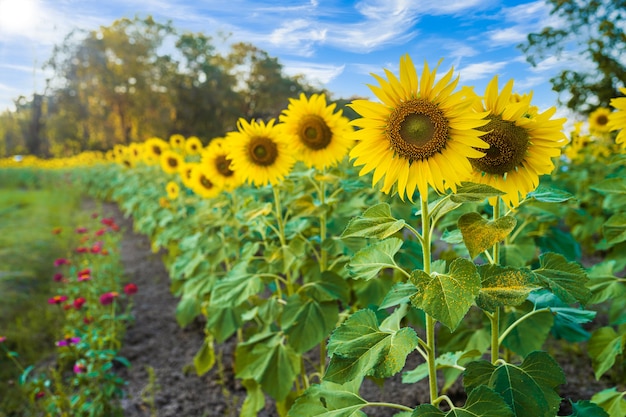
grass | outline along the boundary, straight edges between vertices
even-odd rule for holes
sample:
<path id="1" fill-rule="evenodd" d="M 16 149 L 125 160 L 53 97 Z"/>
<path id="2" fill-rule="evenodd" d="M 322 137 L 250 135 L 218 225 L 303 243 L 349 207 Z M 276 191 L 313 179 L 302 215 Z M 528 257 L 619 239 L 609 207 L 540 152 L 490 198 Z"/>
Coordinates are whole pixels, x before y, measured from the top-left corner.
<path id="1" fill-rule="evenodd" d="M 43 361 L 54 349 L 54 342 L 61 317 L 60 311 L 47 303 L 47 299 L 55 294 L 54 269 L 53 263 L 56 258 L 67 256 L 79 206 L 79 196 L 66 188 L 50 187 L 46 184 L 44 189 L 24 188 L 0 189 L 0 335 L 7 337 L 6 343 L 9 350 L 17 352 L 22 364 L 26 365 Z M 20 372 L 4 357 L 0 357 L 0 414 L 13 415 L 25 402 L 15 382 Z M 63 230 L 60 235 L 54 235 L 51 230 L 60 226 Z"/>

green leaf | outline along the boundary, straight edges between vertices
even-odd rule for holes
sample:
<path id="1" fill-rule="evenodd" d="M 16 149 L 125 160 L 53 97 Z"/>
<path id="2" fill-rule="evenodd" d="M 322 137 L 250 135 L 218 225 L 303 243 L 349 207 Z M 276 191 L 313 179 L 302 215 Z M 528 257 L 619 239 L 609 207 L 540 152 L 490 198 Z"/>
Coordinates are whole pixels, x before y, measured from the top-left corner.
<path id="1" fill-rule="evenodd" d="M 325 271 L 321 273 L 320 281 L 309 282 L 305 286 L 301 287 L 301 291 L 306 295 L 320 302 L 326 301 L 339 300 L 347 303 L 350 295 L 350 288 L 346 280 L 336 273 L 331 271 Z"/>
<path id="2" fill-rule="evenodd" d="M 457 221 L 457 225 L 462 234 L 464 242 L 472 259 L 487 249 L 492 248 L 494 244 L 503 240 L 514 228 L 517 222 L 515 218 L 511 216 L 507 216 L 501 217 L 494 221 L 485 220 L 479 213 L 473 212 L 462 214 Z"/>
<path id="3" fill-rule="evenodd" d="M 574 196 L 566 191 L 541 185 L 539 185 L 536 189 L 528 194 L 528 198 L 533 198 L 538 201 L 542 202 L 555 203 L 559 203 L 567 201 L 574 198 Z"/>
<path id="4" fill-rule="evenodd" d="M 415 270 L 411 275 L 410 281 L 420 290 L 410 298 L 412 304 L 446 325 L 449 329 L 454 330 L 461 321 L 473 303 L 480 290 L 480 277 L 473 262 L 463 258 L 457 258 L 451 263 L 448 274 L 442 274 L 433 272 L 430 276 L 423 271 Z"/>
<path id="5" fill-rule="evenodd" d="M 407 355 L 414 350 L 419 340 L 414 330 L 407 327 L 394 331 L 381 331 L 375 313 L 370 310 L 360 310 L 355 313 L 333 332 L 328 343 L 328 352 L 331 356 L 330 364 L 324 378 L 325 380 L 337 383 L 342 383 L 369 375 L 380 378 L 384 378 L 394 375 L 403 368 Z"/>
<path id="6" fill-rule="evenodd" d="M 381 203 L 367 209 L 362 215 L 351 219 L 340 238 L 359 237 L 376 238 L 383 239 L 388 237 L 401 230 L 405 226 L 405 221 L 396 219 L 391 216 L 390 206 L 386 203 Z"/>
<path id="7" fill-rule="evenodd" d="M 199 300 L 193 296 L 191 297 L 183 297 L 177 305 L 175 315 L 178 323 L 180 327 L 184 327 L 191 323 L 201 312 L 201 304 Z"/>
<path id="8" fill-rule="evenodd" d="M 608 244 L 615 244 L 621 242 L 626 241 L 626 213 L 616 213 L 609 218 L 603 225 L 603 235 L 606 240 Z"/>
<path id="9" fill-rule="evenodd" d="M 450 196 L 450 200 L 456 203 L 475 202 L 480 202 L 488 198 L 504 195 L 504 192 L 488 185 L 467 182 L 463 182 L 460 187 L 457 187 L 457 191 Z"/>
<path id="10" fill-rule="evenodd" d="M 289 411 L 286 417 L 347 417 L 366 416 L 359 410 L 368 404 L 368 402 L 355 393 L 343 389 L 339 385 L 323 382 L 322 385 L 315 384 L 310 386 L 296 401 Z"/>
<path id="11" fill-rule="evenodd" d="M 311 349 L 325 339 L 336 326 L 338 319 L 338 306 L 336 302 L 332 301 L 320 303 L 312 299 L 308 299 L 295 295 L 288 299 L 282 317 L 283 319 L 282 326 L 289 338 L 288 342 L 294 349 L 298 353 L 303 353 Z"/>
<path id="12" fill-rule="evenodd" d="M 225 277 L 214 286 L 211 299 L 211 305 L 218 307 L 227 307 L 238 306 L 246 302 L 249 297 L 258 294 L 263 288 L 263 284 L 261 278 L 246 271 L 248 263 L 238 264 L 238 265 L 230 271 L 226 277 Z"/>
<path id="13" fill-rule="evenodd" d="M 618 178 L 614 178 L 606 179 L 590 187 L 591 189 L 599 192 L 603 194 L 626 194 L 626 178 L 620 177 Z"/>
<path id="14" fill-rule="evenodd" d="M 618 392 L 614 386 L 613 388 L 606 389 L 592 396 L 591 401 L 597 404 L 610 415 L 608 417 L 623 417 L 626 413 L 626 400 L 624 399 L 626 392 Z"/>
<path id="15" fill-rule="evenodd" d="M 214 366 L 215 362 L 215 356 L 213 338 L 211 335 L 208 335 L 203 342 L 202 346 L 199 351 L 195 355 L 193 360 L 196 371 L 198 376 L 204 375 L 207 372 Z"/>
<path id="16" fill-rule="evenodd" d="M 240 417 L 257 417 L 258 413 L 265 405 L 265 396 L 260 385 L 254 379 L 246 379 L 241 382 L 246 390 L 246 396 L 241 408 Z"/>
<path id="17" fill-rule="evenodd" d="M 478 271 L 481 277 L 481 288 L 478 296 L 476 300 L 477 305 L 482 309 L 493 313 L 498 307 L 507 306 L 517 306 L 524 302 L 532 290 L 538 287 L 532 284 L 533 276 L 531 272 L 525 268 L 521 269 L 500 266 L 492 264 L 478 266 Z"/>
<path id="18" fill-rule="evenodd" d="M 555 417 L 561 400 L 556 391 L 557 387 L 565 382 L 564 374 L 552 357 L 544 352 L 533 352 L 526 357 L 521 365 L 503 364 L 497 367 L 484 360 L 469 363 L 464 374 L 464 385 L 470 393 L 481 385 L 485 385 L 501 395 L 516 417 Z"/>
<path id="19" fill-rule="evenodd" d="M 387 294 L 378 309 L 385 309 L 409 302 L 411 296 L 415 295 L 417 292 L 417 288 L 411 283 L 405 283 L 402 282 L 395 284 Z"/>
<path id="20" fill-rule="evenodd" d="M 569 417 L 610 417 L 608 413 L 605 411 L 598 405 L 594 403 L 587 400 L 579 401 L 574 403 L 570 402 L 572 406 L 573 412 Z"/>
<path id="21" fill-rule="evenodd" d="M 598 312 L 571 307 L 546 289 L 531 293 L 528 300 L 535 304 L 535 309 L 549 308 L 554 318 L 554 323 L 550 332 L 557 338 L 561 338 L 574 342 L 580 342 L 588 340 L 590 335 L 581 325 L 592 321 Z"/>
<path id="22" fill-rule="evenodd" d="M 218 343 L 222 343 L 227 339 L 241 326 L 242 322 L 241 315 L 244 310 L 242 307 L 229 307 L 219 308 L 212 305 L 209 305 L 207 309 L 207 318 L 206 329 L 210 331 L 212 335 L 214 335 Z"/>
<path id="23" fill-rule="evenodd" d="M 623 278 L 616 277 L 614 273 L 615 261 L 605 261 L 601 263 L 594 265 L 588 272 L 589 281 L 587 283 L 588 288 L 592 291 L 592 295 L 588 301 L 589 304 L 597 304 L 607 300 L 623 297 L 626 293 L 626 285 L 622 282 Z"/>
<path id="24" fill-rule="evenodd" d="M 468 352 L 456 351 L 458 352 L 446 352 L 435 359 L 435 365 L 437 370 L 440 370 L 457 366 L 461 359 L 476 356 L 480 356 L 480 352 L 476 351 Z M 426 362 L 419 365 L 414 370 L 407 371 L 402 374 L 402 382 L 406 384 L 417 382 L 427 377 L 428 377 L 428 365 Z"/>
<path id="25" fill-rule="evenodd" d="M 254 336 L 247 341 L 236 346 L 236 377 L 243 379 L 252 379 L 261 384 L 264 391 L 277 401 L 283 401 L 291 390 L 296 376 L 300 371 L 301 357 L 288 345 L 283 344 L 285 338 L 279 333 L 262 333 Z"/>
<path id="26" fill-rule="evenodd" d="M 525 356 L 534 351 L 541 349 L 549 334 L 554 322 L 554 315 L 549 311 L 542 311 L 544 312 L 535 313 L 524 320 L 511 331 L 503 341 L 503 345 L 507 348 L 520 355 Z M 508 327 L 515 321 L 528 314 L 519 308 L 507 314 L 505 319 Z"/>
<path id="27" fill-rule="evenodd" d="M 469 393 L 464 408 L 457 407 L 444 414 L 437 408 L 429 404 L 425 405 L 421 405 L 416 408 L 411 417 L 509 417 L 513 417 L 513 413 L 501 395 L 486 386 L 480 386 Z"/>
<path id="28" fill-rule="evenodd" d="M 574 262 L 568 262 L 562 255 L 554 253 L 547 253 L 540 256 L 540 268 L 533 271 L 540 284 L 549 289 L 563 301 L 568 304 L 578 302 L 585 304 L 591 295 L 591 291 L 586 286 L 588 279 L 585 270 L 578 264 Z"/>
<path id="29" fill-rule="evenodd" d="M 352 258 L 347 268 L 350 273 L 354 278 L 368 280 L 377 276 L 381 269 L 385 268 L 396 267 L 394 256 L 399 250 L 404 242 L 400 238 L 389 238 L 388 239 L 369 245 L 356 253 Z"/>
<path id="30" fill-rule="evenodd" d="M 624 336 L 617 334 L 613 328 L 609 327 L 604 327 L 594 331 L 588 343 L 588 353 L 592 360 L 592 364 L 595 374 L 597 380 L 614 365 L 617 355 L 622 354 L 624 349 Z"/>

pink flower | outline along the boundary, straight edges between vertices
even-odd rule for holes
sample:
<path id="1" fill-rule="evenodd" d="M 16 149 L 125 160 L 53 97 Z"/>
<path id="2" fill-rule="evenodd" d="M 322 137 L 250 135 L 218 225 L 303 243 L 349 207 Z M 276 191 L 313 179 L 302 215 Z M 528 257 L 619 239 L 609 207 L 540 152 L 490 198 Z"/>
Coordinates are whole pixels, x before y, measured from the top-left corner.
<path id="1" fill-rule="evenodd" d="M 36 399 L 40 399 L 45 396 L 45 392 L 44 391 L 40 391 L 36 393 L 35 396 Z"/>
<path id="2" fill-rule="evenodd" d="M 96 237 L 97 236 L 102 236 L 106 231 L 105 227 L 100 229 L 95 232 Z"/>
<path id="3" fill-rule="evenodd" d="M 101 221 L 101 223 L 107 226 L 111 226 L 115 224 L 115 220 L 112 218 L 103 218 Z"/>
<path id="4" fill-rule="evenodd" d="M 129 283 L 124 286 L 124 293 L 128 295 L 133 295 L 137 293 L 138 289 L 137 285 L 133 283 Z"/>
<path id="5" fill-rule="evenodd" d="M 79 282 L 86 281 L 91 279 L 91 270 L 88 268 L 81 270 L 76 274 L 78 275 L 77 279 Z"/>
<path id="6" fill-rule="evenodd" d="M 85 253 L 89 252 L 89 249 L 86 247 L 79 247 L 74 250 L 78 253 Z"/>
<path id="7" fill-rule="evenodd" d="M 96 254 L 100 252 L 102 248 L 103 247 L 99 244 L 94 244 L 91 248 L 91 253 Z"/>
<path id="8" fill-rule="evenodd" d="M 4 336 L 0 336 L 0 343 L 2 343 L 6 341 L 8 339 Z"/>
<path id="9" fill-rule="evenodd" d="M 69 298 L 65 295 L 55 295 L 55 296 L 49 299 L 48 298 L 48 303 L 51 304 L 60 304 L 66 301 Z"/>
<path id="10" fill-rule="evenodd" d="M 83 373 L 87 371 L 87 368 L 85 364 L 81 363 L 76 363 L 73 368 L 74 373 L 79 374 L 79 373 Z"/>
<path id="11" fill-rule="evenodd" d="M 86 300 L 84 297 L 80 297 L 76 299 L 73 302 L 74 307 L 78 310 L 81 309 L 84 304 L 85 304 Z"/>
<path id="12" fill-rule="evenodd" d="M 65 346 L 69 346 L 74 345 L 80 342 L 82 340 L 78 337 L 66 337 L 66 338 L 56 342 L 56 346 L 60 347 Z"/>
<path id="13" fill-rule="evenodd" d="M 64 258 L 59 258 L 54 261 L 54 266 L 57 267 L 64 265 L 69 265 L 70 263 L 70 261 L 68 259 Z"/>
<path id="14" fill-rule="evenodd" d="M 107 305 L 111 304 L 114 300 L 114 299 L 118 297 L 119 294 L 116 292 L 109 292 L 102 294 L 100 298 L 100 303 L 103 305 Z"/>
<path id="15" fill-rule="evenodd" d="M 85 227 L 79 227 L 76 229 L 76 233 L 81 234 L 83 234 L 87 232 L 89 230 Z"/>
<path id="16" fill-rule="evenodd" d="M 55 273 L 53 277 L 53 280 L 56 282 L 60 282 L 62 281 L 64 277 L 62 273 Z"/>

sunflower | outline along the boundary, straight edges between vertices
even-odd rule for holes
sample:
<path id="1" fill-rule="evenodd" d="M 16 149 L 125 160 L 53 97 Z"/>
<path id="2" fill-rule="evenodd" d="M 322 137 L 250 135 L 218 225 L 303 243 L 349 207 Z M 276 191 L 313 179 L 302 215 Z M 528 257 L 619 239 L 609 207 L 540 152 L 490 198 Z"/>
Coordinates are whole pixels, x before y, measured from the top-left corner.
<path id="1" fill-rule="evenodd" d="M 621 130 L 618 134 L 616 138 L 616 143 L 626 147 L 626 97 L 612 98 L 609 105 L 618 110 L 610 114 L 608 126 L 611 131 L 616 130 Z M 626 88 L 619 88 L 620 92 L 626 96 Z"/>
<path id="2" fill-rule="evenodd" d="M 567 140 L 562 130 L 565 119 L 551 119 L 557 109 L 553 107 L 542 113 L 531 114 L 530 95 L 520 101 L 510 100 L 514 80 L 510 80 L 498 93 L 498 79 L 496 75 L 487 86 L 484 99 L 484 109 L 491 113 L 487 116 L 488 124 L 480 128 L 487 133 L 482 137 L 490 146 L 484 157 L 470 159 L 474 171 L 471 181 L 490 185 L 507 193 L 501 197 L 505 203 L 512 207 L 519 205 L 520 198 L 536 188 L 539 182 L 539 176 L 550 173 L 554 168 L 551 158 L 558 156 Z"/>
<path id="3" fill-rule="evenodd" d="M 184 162 L 182 156 L 176 152 L 172 150 L 164 150 L 160 157 L 160 164 L 163 171 L 170 174 L 177 173 Z"/>
<path id="4" fill-rule="evenodd" d="M 191 172 L 191 187 L 194 192 L 200 196 L 206 198 L 212 198 L 218 195 L 222 189 L 222 183 L 220 177 L 214 178 L 209 175 L 205 166 L 201 164 L 196 164 Z"/>
<path id="5" fill-rule="evenodd" d="M 185 162 L 180 166 L 179 173 L 181 180 L 186 187 L 190 189 L 192 188 L 192 172 L 194 168 L 199 163 L 191 162 Z"/>
<path id="6" fill-rule="evenodd" d="M 611 112 L 608 108 L 601 107 L 589 114 L 589 126 L 591 131 L 597 133 L 607 133 L 610 129 L 608 125 Z"/>
<path id="7" fill-rule="evenodd" d="M 205 150 L 201 153 L 201 162 L 210 178 L 220 177 L 222 179 L 223 187 L 226 191 L 231 191 L 241 184 L 240 179 L 230 167 L 231 161 L 227 159 L 228 153 L 227 149 L 224 145 L 224 141 L 219 139 L 214 139 Z"/>
<path id="8" fill-rule="evenodd" d="M 342 111 L 334 112 L 336 104 L 327 105 L 325 95 L 313 94 L 308 100 L 303 92 L 298 99 L 289 99 L 290 103 L 278 118 L 283 124 L 283 132 L 291 141 L 298 159 L 304 162 L 307 166 L 319 169 L 336 165 L 346 154 L 353 143 L 351 135 L 353 131 L 348 119 L 342 116 Z"/>
<path id="9" fill-rule="evenodd" d="M 143 158 L 144 149 L 144 145 L 139 143 L 131 143 L 128 148 L 131 158 L 134 162 L 138 162 L 142 160 Z"/>
<path id="10" fill-rule="evenodd" d="M 158 163 L 160 159 L 161 155 L 165 150 L 169 149 L 169 144 L 165 141 L 157 137 L 153 137 L 146 140 L 144 144 L 144 159 L 146 163 L 151 164 Z"/>
<path id="11" fill-rule="evenodd" d="M 190 136 L 185 142 L 185 150 L 188 155 L 194 155 L 200 153 L 202 150 L 203 146 L 199 138 L 195 136 Z"/>
<path id="12" fill-rule="evenodd" d="M 165 188 L 169 199 L 173 200 L 179 197 L 180 189 L 179 184 L 173 181 L 170 181 L 167 183 Z"/>
<path id="13" fill-rule="evenodd" d="M 172 134 L 169 139 L 169 142 L 172 148 L 183 149 L 185 145 L 185 138 L 183 135 L 179 134 Z"/>
<path id="14" fill-rule="evenodd" d="M 356 166 L 363 166 L 360 172 L 361 176 L 374 170 L 372 184 L 376 184 L 384 177 L 382 191 L 388 194 L 395 183 L 399 195 L 403 200 L 405 194 L 412 201 L 416 188 L 424 198 L 428 193 L 428 184 L 441 193 L 447 188 L 456 189 L 456 185 L 467 179 L 472 170 L 468 157 L 478 158 L 485 154 L 475 149 L 489 147 L 480 137 L 484 133 L 475 129 L 486 124 L 483 114 L 472 111 L 473 101 L 470 88 L 453 93 L 459 78 L 452 81 L 453 69 L 435 83 L 436 69 L 431 72 L 426 63 L 420 81 L 410 57 L 407 55 L 400 59 L 400 79 L 385 69 L 388 81 L 374 74 L 381 87 L 368 86 L 383 103 L 377 103 L 366 100 L 355 100 L 349 105 L 363 117 L 352 121 L 353 125 L 362 128 L 351 135 L 359 141 L 349 153 Z"/>
<path id="15" fill-rule="evenodd" d="M 231 161 L 230 169 L 234 171 L 239 181 L 251 183 L 257 186 L 263 186 L 268 184 L 277 185 L 289 173 L 295 162 L 292 149 L 282 135 L 279 127 L 274 125 L 276 120 L 272 119 L 266 124 L 262 121 L 248 123 L 245 119 L 241 118 L 237 121 L 238 131 L 228 133 L 228 157 Z"/>

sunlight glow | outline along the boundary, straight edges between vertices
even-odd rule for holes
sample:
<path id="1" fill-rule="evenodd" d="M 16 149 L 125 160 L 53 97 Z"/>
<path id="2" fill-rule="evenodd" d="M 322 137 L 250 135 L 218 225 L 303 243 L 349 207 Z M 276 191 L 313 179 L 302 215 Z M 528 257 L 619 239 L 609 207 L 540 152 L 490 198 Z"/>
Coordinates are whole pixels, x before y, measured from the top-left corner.
<path id="1" fill-rule="evenodd" d="M 32 30 L 35 26 L 37 19 L 39 0 L 0 0 L 0 34 L 17 34 Z"/>

